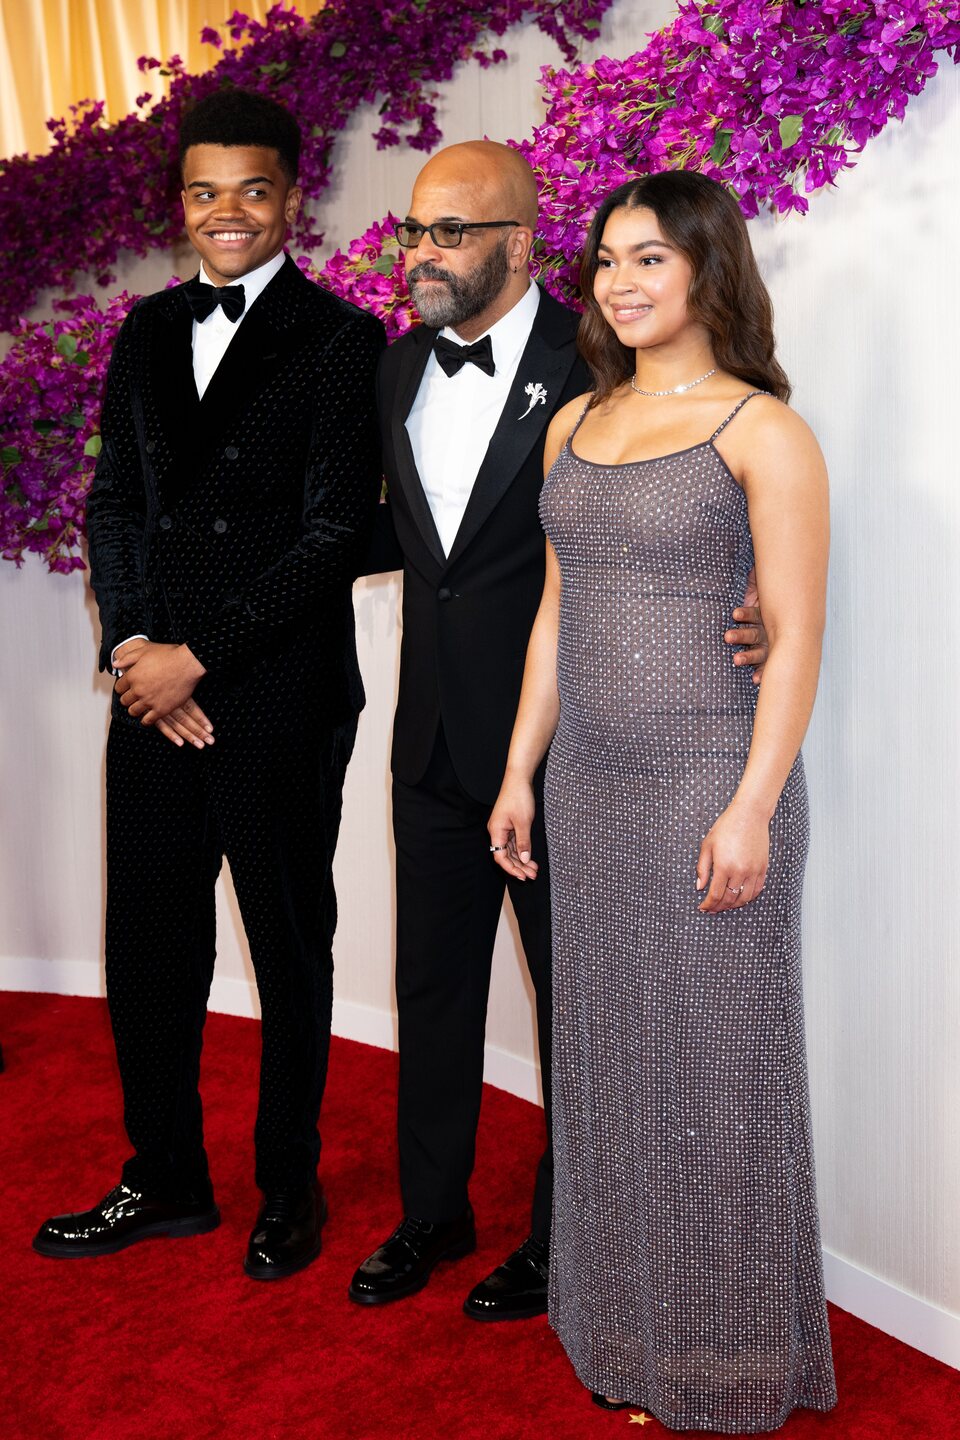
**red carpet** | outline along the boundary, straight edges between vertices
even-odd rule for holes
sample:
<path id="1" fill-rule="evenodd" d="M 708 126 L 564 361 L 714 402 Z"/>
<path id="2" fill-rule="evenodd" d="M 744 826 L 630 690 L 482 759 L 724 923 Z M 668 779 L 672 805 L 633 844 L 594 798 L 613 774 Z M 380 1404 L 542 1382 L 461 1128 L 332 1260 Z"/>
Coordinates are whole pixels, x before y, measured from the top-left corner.
<path id="1" fill-rule="evenodd" d="M 224 1223 L 212 1236 L 149 1242 L 104 1259 L 58 1262 L 35 1255 L 28 1246 L 36 1227 L 48 1214 L 93 1203 L 116 1180 L 126 1148 L 120 1125 L 120 1097 L 104 1003 L 95 1000 L 10 994 L 0 997 L 0 1036 L 8 1068 L 0 1078 L 3 1186 L 0 1200 L 6 1274 L 0 1307 L 2 1369 L 0 1435 L 5 1440 L 355 1440 L 507 1440 L 668 1434 L 657 1422 L 636 1426 L 627 1413 L 606 1414 L 591 1406 L 545 1320 L 481 1327 L 459 1312 L 463 1296 L 525 1233 L 527 1194 L 542 1123 L 535 1108 L 496 1090 L 486 1092 L 473 1195 L 482 1246 L 475 1255 L 438 1271 L 420 1296 L 373 1313 L 350 1304 L 345 1293 L 352 1269 L 399 1218 L 394 1142 L 395 1056 L 335 1040 L 325 1107 L 323 1176 L 332 1208 L 322 1258 L 289 1281 L 258 1285 L 244 1278 L 239 1265 L 258 1200 L 251 1178 L 258 1026 L 252 1021 L 210 1016 L 203 1076 L 209 1154 Z M 779 1433 L 790 1440 L 857 1440 L 960 1437 L 960 1375 L 834 1309 L 831 1318 L 841 1400 L 831 1417 L 797 1413 Z"/>

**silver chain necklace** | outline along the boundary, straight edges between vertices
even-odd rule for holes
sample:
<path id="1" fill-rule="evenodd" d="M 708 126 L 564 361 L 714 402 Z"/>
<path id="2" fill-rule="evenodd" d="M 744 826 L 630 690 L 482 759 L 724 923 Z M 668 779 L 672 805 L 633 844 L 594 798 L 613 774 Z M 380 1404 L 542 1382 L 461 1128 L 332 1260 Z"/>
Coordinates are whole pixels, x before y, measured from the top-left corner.
<path id="1" fill-rule="evenodd" d="M 717 373 L 715 367 L 694 381 L 679 385 L 668 390 L 652 391 L 641 389 L 636 383 L 635 376 L 630 379 L 631 388 L 639 395 L 651 398 L 657 398 L 684 393 L 699 385 Z"/>

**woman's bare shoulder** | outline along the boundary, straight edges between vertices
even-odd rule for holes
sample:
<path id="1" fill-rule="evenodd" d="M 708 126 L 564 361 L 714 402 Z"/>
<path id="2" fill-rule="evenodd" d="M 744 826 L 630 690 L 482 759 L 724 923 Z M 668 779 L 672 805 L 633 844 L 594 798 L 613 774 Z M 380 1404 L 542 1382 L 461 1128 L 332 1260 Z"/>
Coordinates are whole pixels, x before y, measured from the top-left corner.
<path id="1" fill-rule="evenodd" d="M 756 439 L 764 439 L 772 443 L 816 443 L 814 433 L 802 416 L 787 403 L 766 392 L 746 392 L 752 395 L 750 403 L 743 406 L 741 418 L 744 423 L 742 428 Z"/>
<path id="2" fill-rule="evenodd" d="M 562 444 L 567 438 L 569 431 L 573 429 L 592 396 L 592 392 L 584 392 L 567 403 L 558 410 L 551 419 L 547 433 L 548 441 L 557 436 L 561 437 L 558 443 Z"/>

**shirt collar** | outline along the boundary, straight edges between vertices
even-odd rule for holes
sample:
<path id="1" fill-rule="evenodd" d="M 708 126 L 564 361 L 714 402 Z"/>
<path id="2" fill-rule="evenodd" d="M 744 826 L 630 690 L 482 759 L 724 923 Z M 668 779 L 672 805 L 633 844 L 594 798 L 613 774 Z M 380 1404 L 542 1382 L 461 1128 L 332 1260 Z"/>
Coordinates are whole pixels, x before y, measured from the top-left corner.
<path id="1" fill-rule="evenodd" d="M 540 294 L 538 286 L 531 280 L 528 288 L 519 301 L 484 334 L 490 336 L 496 370 L 498 374 L 515 367 L 526 344 L 539 306 Z M 447 326 L 439 333 L 456 344 L 461 345 L 465 343 L 452 327 Z M 477 341 L 485 337 L 479 336 Z"/>
<path id="2" fill-rule="evenodd" d="M 278 254 L 260 266 L 231 282 L 244 287 L 245 313 L 257 299 L 269 283 L 284 265 L 286 256 L 282 249 Z M 211 282 L 201 261 L 199 278 L 204 283 L 210 284 Z"/>

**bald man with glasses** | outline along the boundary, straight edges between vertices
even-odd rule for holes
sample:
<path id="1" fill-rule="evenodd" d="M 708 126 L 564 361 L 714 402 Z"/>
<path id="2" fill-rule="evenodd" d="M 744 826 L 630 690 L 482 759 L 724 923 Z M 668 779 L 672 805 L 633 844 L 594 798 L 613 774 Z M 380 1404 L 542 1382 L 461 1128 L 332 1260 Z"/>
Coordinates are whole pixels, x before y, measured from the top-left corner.
<path id="1" fill-rule="evenodd" d="M 545 544 L 538 514 L 545 431 L 554 412 L 589 384 L 574 344 L 578 318 L 532 282 L 528 265 L 537 215 L 537 189 L 529 165 L 512 148 L 474 141 L 437 152 L 416 180 L 409 213 L 397 229 L 412 299 L 424 323 L 390 347 L 379 370 L 379 400 L 389 501 L 382 507 L 369 572 L 403 569 L 403 642 L 392 760 L 397 873 L 397 991 L 400 1050 L 399 1136 L 403 1221 L 358 1269 L 349 1288 L 355 1302 L 375 1306 L 410 1295 L 425 1286 L 436 1263 L 464 1256 L 476 1247 L 474 1218 L 468 1195 L 481 1097 L 486 1012 L 493 948 L 505 890 L 505 876 L 491 861 L 486 823 L 501 781 L 520 691 L 526 648 L 543 587 Z M 494 1273 L 471 1290 L 464 1307 L 476 1320 L 512 1319 L 544 1313 L 552 1198 L 552 1159 L 549 1142 L 536 1168 L 530 1234 Z M 535 991 L 544 1098 L 549 1128 L 551 1012 L 549 882 L 545 867 L 535 884 L 506 880 Z M 526 1160 L 506 1149 L 495 1162 L 513 1171 Z"/>

